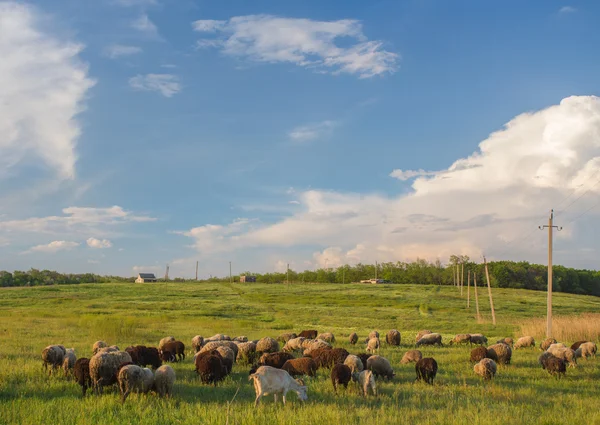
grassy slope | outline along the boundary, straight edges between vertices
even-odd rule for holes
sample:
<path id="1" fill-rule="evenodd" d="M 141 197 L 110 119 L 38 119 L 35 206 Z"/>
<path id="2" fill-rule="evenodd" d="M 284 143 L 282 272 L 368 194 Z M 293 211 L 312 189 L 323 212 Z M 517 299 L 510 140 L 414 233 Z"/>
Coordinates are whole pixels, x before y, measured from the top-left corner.
<path id="1" fill-rule="evenodd" d="M 598 408 L 600 369 L 597 360 L 584 361 L 561 382 L 553 379 L 537 365 L 538 350 L 522 350 L 515 353 L 512 366 L 501 368 L 494 383 L 482 383 L 473 374 L 467 347 L 424 348 L 424 355 L 435 357 L 440 367 L 434 387 L 414 383 L 414 365 L 399 365 L 402 353 L 412 346 L 417 329 L 427 328 L 442 333 L 445 339 L 459 332 L 483 332 L 491 342 L 503 336 L 513 336 L 519 323 L 529 317 L 539 317 L 545 314 L 545 293 L 516 290 L 495 290 L 494 299 L 499 324 L 495 328 L 490 324 L 487 291 L 479 290 L 480 305 L 485 322 L 478 325 L 474 317 L 474 299 L 470 310 L 466 310 L 466 300 L 452 287 L 397 285 L 299 285 L 295 286 L 248 284 L 225 285 L 188 283 L 163 285 L 110 284 L 4 289 L 0 291 L 0 423 L 40 424 L 137 423 L 151 424 L 174 423 L 225 423 L 226 403 L 240 386 L 239 393 L 231 407 L 230 423 L 250 424 L 259 423 L 311 424 L 316 422 L 373 424 L 398 423 L 497 423 L 501 420 L 514 424 L 579 422 L 600 423 Z M 381 354 L 390 359 L 398 377 L 391 383 L 379 382 L 380 398 L 363 400 L 354 386 L 336 398 L 326 370 L 309 383 L 309 402 L 301 407 L 294 394 L 290 396 L 291 405 L 274 407 L 270 396 L 259 410 L 253 410 L 254 391 L 247 379 L 247 367 L 237 365 L 231 377 L 216 389 L 200 385 L 194 373 L 191 359 L 174 365 L 177 375 L 175 397 L 167 402 L 152 396 L 131 396 L 125 406 L 120 406 L 116 393 L 81 400 L 79 387 L 61 377 L 47 378 L 40 370 L 40 351 L 48 344 L 61 343 L 74 348 L 79 356 L 89 356 L 92 344 L 97 338 L 124 347 L 134 343 L 154 345 L 165 335 L 173 335 L 187 344 L 196 333 L 208 336 L 218 332 L 255 338 L 307 328 L 333 332 L 349 352 L 358 352 L 363 346 L 350 347 L 341 336 L 355 330 L 363 338 L 371 328 L 384 332 L 394 327 L 402 332 L 403 345 L 400 349 L 383 347 Z M 570 314 L 600 310 L 600 298 L 555 293 L 554 314 Z"/>

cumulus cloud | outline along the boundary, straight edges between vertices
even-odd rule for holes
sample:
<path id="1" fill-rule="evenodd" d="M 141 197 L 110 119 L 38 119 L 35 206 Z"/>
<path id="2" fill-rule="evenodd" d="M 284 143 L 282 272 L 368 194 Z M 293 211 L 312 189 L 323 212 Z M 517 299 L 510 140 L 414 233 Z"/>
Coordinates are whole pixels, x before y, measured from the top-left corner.
<path id="1" fill-rule="evenodd" d="M 0 168 L 9 168 L 26 161 L 32 162 L 37 159 L 56 172 L 61 179 L 70 179 L 75 176 L 76 144 L 82 130 L 76 117 L 84 108 L 84 100 L 87 92 L 95 83 L 88 76 L 87 65 L 80 60 L 79 55 L 84 46 L 41 29 L 41 21 L 46 19 L 36 8 L 21 3 L 0 1 Z"/>
<path id="2" fill-rule="evenodd" d="M 145 91 L 155 91 L 169 98 L 181 91 L 181 85 L 177 76 L 170 74 L 149 74 L 143 75 L 139 74 L 136 76 L 129 79 L 129 84 L 134 90 Z"/>
<path id="3" fill-rule="evenodd" d="M 303 143 L 319 139 L 324 137 L 330 135 L 333 129 L 336 125 L 336 122 L 328 120 L 321 122 L 297 127 L 292 130 L 288 133 L 288 137 L 293 141 L 299 143 Z"/>
<path id="4" fill-rule="evenodd" d="M 476 259 L 484 252 L 492 258 L 503 253 L 508 243 L 519 242 L 511 247 L 509 257 L 543 262 L 545 243 L 543 232 L 533 233 L 531 238 L 521 240 L 546 219 L 547 209 L 565 199 L 576 200 L 563 214 L 563 222 L 589 210 L 597 201 L 594 196 L 600 193 L 597 170 L 600 165 L 600 98 L 592 96 L 573 96 L 562 100 L 559 104 L 536 112 L 519 115 L 479 144 L 479 148 L 468 157 L 459 159 L 447 169 L 414 177 L 411 193 L 390 197 L 374 194 L 344 193 L 322 190 L 310 190 L 297 194 L 302 206 L 286 217 L 274 223 L 253 222 L 252 226 L 244 225 L 207 225 L 197 228 L 206 230 L 181 233 L 196 240 L 194 246 L 200 251 L 208 254 L 213 246 L 232 251 L 250 247 L 280 249 L 284 247 L 314 247 L 313 260 L 320 264 L 326 259 L 333 264 L 382 261 L 446 258 L 453 254 L 464 254 Z M 571 240 L 574 233 L 562 231 L 558 236 L 563 247 L 572 246 L 571 261 L 577 257 L 576 241 Z"/>
<path id="5" fill-rule="evenodd" d="M 114 45 L 107 46 L 104 50 L 104 55 L 112 59 L 116 59 L 125 56 L 129 56 L 141 53 L 142 51 L 141 47 L 134 46 L 114 44 Z"/>
<path id="6" fill-rule="evenodd" d="M 110 248 L 112 247 L 112 243 L 111 241 L 106 239 L 102 239 L 102 240 L 91 237 L 86 240 L 87 245 L 91 248 L 98 249 L 103 249 Z"/>
<path id="7" fill-rule="evenodd" d="M 22 253 L 27 254 L 39 252 L 48 253 L 55 253 L 59 251 L 70 250 L 80 245 L 76 242 L 66 241 L 53 241 L 48 244 L 44 245 L 37 245 Z"/>
<path id="8" fill-rule="evenodd" d="M 397 68 L 398 54 L 384 50 L 382 41 L 369 41 L 363 32 L 361 23 L 356 20 L 318 21 L 308 19 L 286 18 L 269 15 L 249 15 L 234 17 L 226 21 L 202 20 L 195 21 L 192 25 L 195 31 L 209 34 L 216 33 L 216 38 L 206 38 L 199 40 L 198 46 L 203 48 L 210 47 L 219 48 L 224 54 L 257 62 L 280 63 L 291 63 L 301 67 L 311 68 L 321 72 L 335 74 L 345 73 L 367 78 L 395 72 Z"/>
<path id="9" fill-rule="evenodd" d="M 154 37 L 158 37 L 158 29 L 156 25 L 151 21 L 147 14 L 142 14 L 138 18 L 131 22 L 131 27 L 149 36 Z"/>

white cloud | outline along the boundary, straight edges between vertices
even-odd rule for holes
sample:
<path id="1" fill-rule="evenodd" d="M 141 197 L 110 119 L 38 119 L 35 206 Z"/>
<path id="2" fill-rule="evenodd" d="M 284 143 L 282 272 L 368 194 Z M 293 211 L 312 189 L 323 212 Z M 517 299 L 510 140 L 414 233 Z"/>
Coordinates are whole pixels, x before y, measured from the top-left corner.
<path id="1" fill-rule="evenodd" d="M 341 193 L 321 190 L 310 190 L 298 194 L 302 207 L 276 223 L 231 224 L 227 226 L 207 225 L 182 234 L 195 239 L 195 248 L 208 255 L 215 246 L 221 251 L 234 251 L 252 247 L 280 250 L 284 247 L 315 247 L 313 259 L 322 264 L 326 257 L 331 264 L 440 258 L 445 260 L 452 254 L 466 254 L 477 260 L 483 251 L 492 258 L 496 255 L 518 259 L 544 261 L 545 243 L 543 232 L 530 233 L 546 220 L 547 209 L 573 194 L 570 199 L 575 199 L 589 190 L 589 194 L 571 205 L 560 217 L 564 225 L 596 203 L 600 188 L 598 170 L 600 166 L 600 98 L 592 96 L 573 96 L 539 112 L 520 114 L 479 144 L 479 149 L 468 157 L 459 159 L 447 169 L 418 176 L 412 184 L 411 193 L 389 198 L 376 194 Z M 562 261 L 576 261 L 579 249 L 572 225 L 556 236 L 564 250 Z M 507 251 L 507 242 L 518 242 Z M 398 172 L 396 177 L 407 177 Z"/>
<path id="2" fill-rule="evenodd" d="M 112 59 L 116 59 L 120 57 L 133 55 L 141 53 L 142 51 L 141 47 L 124 45 L 115 44 L 108 46 L 104 50 L 104 55 Z"/>
<path id="3" fill-rule="evenodd" d="M 204 20 L 195 21 L 192 25 L 196 31 L 206 33 L 217 33 L 217 38 L 200 39 L 198 46 L 219 48 L 227 55 L 244 58 L 258 62 L 276 63 L 280 62 L 289 63 L 323 72 L 334 74 L 346 73 L 366 78 L 394 72 L 397 68 L 398 54 L 384 50 L 382 41 L 368 41 L 362 30 L 362 24 L 357 20 L 316 21 L 308 19 L 285 18 L 268 15 L 249 15 L 234 17 L 226 21 Z"/>
<path id="4" fill-rule="evenodd" d="M 559 13 L 573 13 L 577 11 L 577 9 L 571 6 L 563 6 L 559 11 Z"/>
<path id="5" fill-rule="evenodd" d="M 437 172 L 427 171 L 421 170 L 423 169 L 417 170 L 405 170 L 398 169 L 391 171 L 390 176 L 398 179 L 404 181 L 417 177 L 429 176 L 433 176 L 437 174 Z"/>
<path id="6" fill-rule="evenodd" d="M 86 240 L 87 245 L 91 248 L 98 249 L 102 249 L 111 248 L 112 244 L 110 240 L 104 239 L 103 238 L 102 240 L 91 237 Z"/>
<path id="7" fill-rule="evenodd" d="M 26 161 L 32 162 L 39 158 L 43 164 L 52 169 L 63 179 L 72 179 L 75 175 L 75 166 L 77 158 L 75 146 L 82 131 L 76 117 L 84 108 L 84 100 L 87 92 L 95 83 L 89 78 L 87 66 L 78 57 L 84 46 L 41 29 L 41 21 L 48 19 L 35 8 L 18 2 L 0 2 L 0 169 L 6 169 Z"/>
<path id="8" fill-rule="evenodd" d="M 112 0 L 113 4 L 114 4 L 125 7 L 140 6 L 151 6 L 156 5 L 159 3 L 155 0 Z"/>
<path id="9" fill-rule="evenodd" d="M 23 254 L 28 254 L 38 252 L 51 253 L 55 253 L 59 251 L 70 250 L 80 245 L 80 244 L 76 242 L 64 241 L 54 241 L 50 243 L 45 245 L 38 245 L 31 248 L 27 251 L 23 252 Z"/>
<path id="10" fill-rule="evenodd" d="M 319 139 L 324 137 L 330 135 L 332 131 L 337 124 L 336 122 L 328 120 L 320 122 L 297 127 L 292 130 L 288 133 L 288 137 L 295 142 L 299 143 L 303 143 Z"/>
<path id="11" fill-rule="evenodd" d="M 300 203 L 300 202 L 296 200 L 291 200 L 293 201 L 289 201 L 289 204 L 299 205 Z"/>
<path id="12" fill-rule="evenodd" d="M 133 89 L 143 91 L 153 91 L 158 92 L 164 96 L 169 98 L 181 91 L 181 85 L 177 76 L 170 74 L 149 74 L 143 75 L 139 74 L 136 76 L 129 79 L 129 84 Z"/>
<path id="13" fill-rule="evenodd" d="M 131 27 L 149 36 L 158 37 L 158 29 L 156 25 L 151 21 L 147 14 L 142 14 L 138 18 L 131 22 Z"/>

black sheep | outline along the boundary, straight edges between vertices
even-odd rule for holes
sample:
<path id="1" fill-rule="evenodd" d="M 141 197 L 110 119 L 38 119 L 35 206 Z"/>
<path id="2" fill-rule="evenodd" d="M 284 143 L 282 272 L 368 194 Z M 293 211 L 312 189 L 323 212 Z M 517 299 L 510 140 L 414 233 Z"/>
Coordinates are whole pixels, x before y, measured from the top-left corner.
<path id="1" fill-rule="evenodd" d="M 210 353 L 205 356 L 198 355 L 195 360 L 196 371 L 199 375 L 202 382 L 206 384 L 216 384 L 224 379 L 228 374 L 227 368 L 225 365 L 221 356 L 217 354 Z"/>
<path id="2" fill-rule="evenodd" d="M 74 374 L 76 382 L 82 387 L 82 395 L 85 397 L 87 389 L 92 386 L 92 381 L 89 368 L 90 359 L 86 358 L 80 358 L 76 360 L 74 367 Z"/>
<path id="3" fill-rule="evenodd" d="M 317 337 L 318 333 L 318 331 L 316 330 L 304 330 L 298 334 L 298 337 L 303 337 L 309 339 L 314 339 Z"/>
<path id="4" fill-rule="evenodd" d="M 270 366 L 279 369 L 281 369 L 285 363 L 287 361 L 294 358 L 293 354 L 282 352 L 277 352 L 273 353 L 266 353 L 261 356 L 259 361 L 259 365 L 264 366 Z"/>
<path id="5" fill-rule="evenodd" d="M 346 388 L 352 377 L 351 369 L 347 366 L 343 364 L 337 364 L 333 366 L 331 374 L 331 378 L 335 393 L 337 394 L 337 386 L 342 385 Z"/>
<path id="6" fill-rule="evenodd" d="M 476 363 L 477 363 L 481 360 L 488 357 L 488 352 L 486 347 L 480 346 L 470 351 L 470 361 Z M 495 359 L 492 358 L 492 360 L 497 360 L 497 358 Z"/>
<path id="7" fill-rule="evenodd" d="M 438 367 L 437 362 L 432 358 L 423 358 L 417 362 L 415 367 L 416 369 L 416 381 L 423 380 L 429 384 L 433 384 L 433 381 L 437 373 Z"/>
<path id="8" fill-rule="evenodd" d="M 562 376 L 565 376 L 566 372 L 567 364 L 564 360 L 553 356 L 542 358 L 542 368 L 547 370 L 550 374 L 559 378 Z"/>

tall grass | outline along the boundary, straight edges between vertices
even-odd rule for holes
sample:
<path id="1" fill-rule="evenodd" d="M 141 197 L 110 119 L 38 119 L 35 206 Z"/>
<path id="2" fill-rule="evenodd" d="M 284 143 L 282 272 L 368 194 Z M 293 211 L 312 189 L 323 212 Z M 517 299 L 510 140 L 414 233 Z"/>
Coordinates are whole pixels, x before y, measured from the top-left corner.
<path id="1" fill-rule="evenodd" d="M 595 341 L 600 339 L 600 313 L 587 313 L 577 316 L 557 316 L 553 317 L 552 326 L 552 334 L 554 338 L 560 341 L 577 341 L 582 340 Z M 547 319 L 545 317 L 529 319 L 520 325 L 521 334 L 532 336 L 536 339 L 544 339 L 546 335 Z"/>

